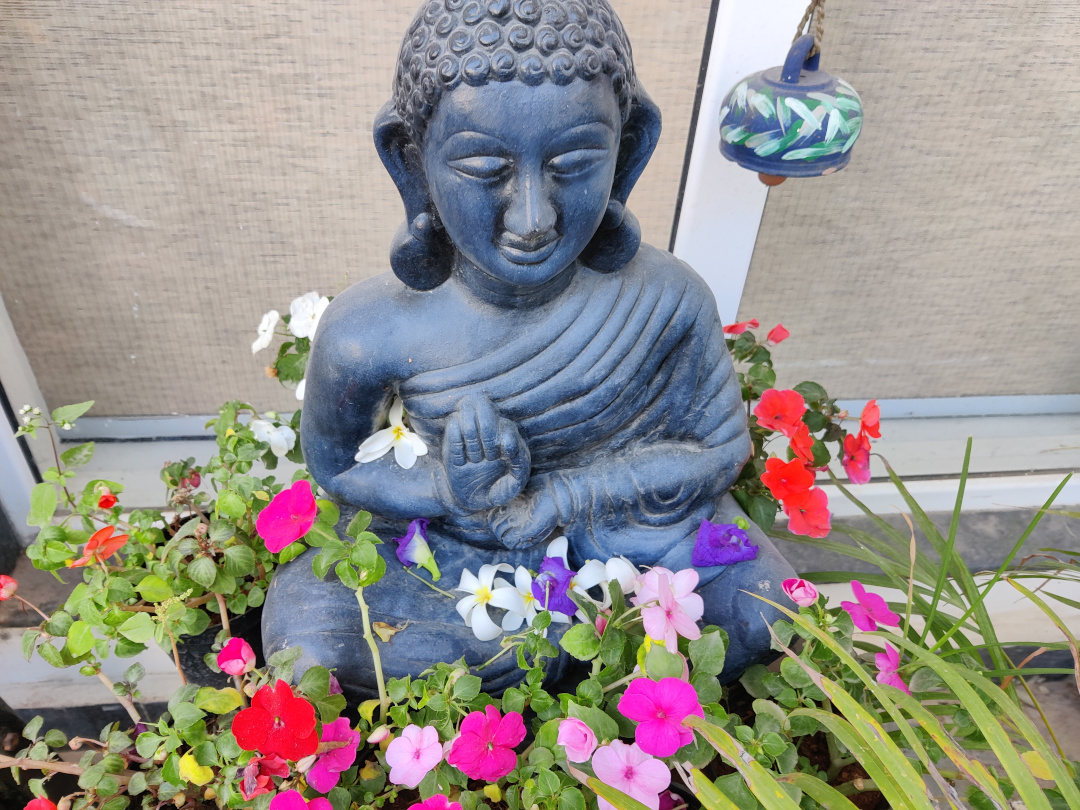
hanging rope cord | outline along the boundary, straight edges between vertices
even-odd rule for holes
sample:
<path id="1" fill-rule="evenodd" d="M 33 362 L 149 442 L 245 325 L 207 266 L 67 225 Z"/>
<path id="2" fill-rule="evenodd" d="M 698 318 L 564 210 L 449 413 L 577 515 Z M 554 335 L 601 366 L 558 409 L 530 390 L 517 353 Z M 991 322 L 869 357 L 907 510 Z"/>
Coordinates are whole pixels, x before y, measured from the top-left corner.
<path id="1" fill-rule="evenodd" d="M 824 35 L 824 8 L 825 0 L 811 0 L 798 27 L 794 39 L 798 39 L 802 34 L 812 32 L 814 36 L 814 46 L 807 56 L 813 56 L 819 52 Z"/>

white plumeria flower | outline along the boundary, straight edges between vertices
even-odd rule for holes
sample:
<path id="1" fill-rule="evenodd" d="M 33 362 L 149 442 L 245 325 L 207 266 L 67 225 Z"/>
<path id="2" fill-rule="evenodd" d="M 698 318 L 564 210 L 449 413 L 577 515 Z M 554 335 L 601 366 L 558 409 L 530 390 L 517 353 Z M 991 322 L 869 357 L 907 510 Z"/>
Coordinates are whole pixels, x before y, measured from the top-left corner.
<path id="1" fill-rule="evenodd" d="M 420 437 L 406 428 L 403 421 L 404 413 L 403 401 L 397 397 L 391 407 L 389 415 L 390 427 L 378 431 L 363 442 L 355 456 L 355 460 L 361 463 L 367 463 L 377 460 L 393 449 L 396 462 L 404 469 L 412 469 L 418 457 L 428 454 L 428 449 Z"/>
<path id="2" fill-rule="evenodd" d="M 496 573 L 500 571 L 514 571 L 510 565 L 504 563 L 496 565 L 488 564 L 480 567 L 478 576 L 473 575 L 468 569 L 463 570 L 459 584 L 455 590 L 462 591 L 470 594 L 457 602 L 456 609 L 479 641 L 491 641 L 501 634 L 502 630 L 489 616 L 487 612 L 488 605 L 510 611 L 523 616 L 526 610 L 524 601 L 517 589 L 500 580 L 501 585 L 494 582 Z"/>
<path id="3" fill-rule="evenodd" d="M 524 621 L 527 626 L 531 627 L 535 618 L 543 608 L 534 595 L 532 590 L 533 578 L 528 569 L 519 565 L 515 572 L 515 581 L 513 585 L 500 578 L 495 580 L 496 587 L 512 587 L 519 593 L 524 604 L 524 612 L 518 612 L 508 609 L 502 621 L 502 629 L 506 632 L 513 632 L 519 629 Z M 552 621 L 569 623 L 570 619 L 563 614 L 556 612 L 551 612 Z M 546 629 L 542 635 L 546 636 Z"/>
<path id="4" fill-rule="evenodd" d="M 300 381 L 297 386 L 295 390 L 295 398 L 300 401 L 304 400 L 306 385 L 306 378 Z"/>
<path id="5" fill-rule="evenodd" d="M 597 585 L 601 585 L 603 593 L 602 608 L 610 607 L 611 601 L 607 586 L 611 580 L 618 580 L 625 594 L 632 593 L 639 571 L 630 561 L 622 557 L 613 557 L 606 564 L 596 560 L 589 560 L 573 576 L 568 589 L 588 598 L 593 599 L 587 590 Z M 570 568 L 567 557 L 568 541 L 564 535 L 551 541 L 546 551 L 546 556 L 561 559 L 568 569 Z M 588 621 L 586 614 L 580 610 L 574 615 L 581 621 Z M 553 612 L 553 617 L 564 615 Z"/>
<path id="6" fill-rule="evenodd" d="M 296 439 L 296 434 L 289 426 L 276 426 L 270 422 L 262 419 L 253 419 L 249 425 L 257 441 L 268 443 L 273 454 L 277 457 L 283 457 L 295 447 Z"/>
<path id="7" fill-rule="evenodd" d="M 325 296 L 320 297 L 317 292 L 310 292 L 293 300 L 290 306 L 290 316 L 289 329 L 292 334 L 299 338 L 314 338 L 321 316 L 329 304 L 329 299 Z"/>
<path id="8" fill-rule="evenodd" d="M 280 318 L 280 313 L 276 310 L 271 310 L 263 316 L 257 329 L 258 335 L 257 339 L 252 343 L 252 353 L 253 355 L 267 348 L 273 340 L 275 329 Z"/>

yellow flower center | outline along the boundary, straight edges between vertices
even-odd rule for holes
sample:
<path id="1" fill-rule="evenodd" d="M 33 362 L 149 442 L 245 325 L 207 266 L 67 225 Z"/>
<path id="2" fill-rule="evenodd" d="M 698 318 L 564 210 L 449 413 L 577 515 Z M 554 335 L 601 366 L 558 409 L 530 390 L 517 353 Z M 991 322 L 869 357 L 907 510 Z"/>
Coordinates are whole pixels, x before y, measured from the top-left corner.
<path id="1" fill-rule="evenodd" d="M 482 604 L 486 604 L 490 602 L 493 596 L 492 591 L 488 588 L 482 585 L 476 593 L 476 596 Z"/>
<path id="2" fill-rule="evenodd" d="M 405 428 L 398 426 L 394 426 L 392 430 L 395 441 L 403 440 L 405 437 Z"/>

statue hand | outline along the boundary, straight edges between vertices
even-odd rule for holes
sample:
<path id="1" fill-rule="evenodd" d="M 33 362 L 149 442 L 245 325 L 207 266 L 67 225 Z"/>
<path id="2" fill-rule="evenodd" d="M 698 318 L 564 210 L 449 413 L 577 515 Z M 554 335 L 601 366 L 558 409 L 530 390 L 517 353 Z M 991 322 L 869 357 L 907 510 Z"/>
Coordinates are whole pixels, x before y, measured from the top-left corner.
<path id="1" fill-rule="evenodd" d="M 551 492 L 542 479 L 537 486 L 535 479 L 519 496 L 493 512 L 491 519 L 491 530 L 507 549 L 520 549 L 532 547 L 545 540 L 559 524 L 559 516 L 556 502 Z"/>
<path id="2" fill-rule="evenodd" d="M 443 458 L 447 481 L 453 496 L 461 506 L 474 512 L 500 506 L 510 501 L 520 493 L 529 479 L 531 463 L 529 451 L 515 424 L 500 415 L 492 402 L 484 396 L 471 396 L 462 400 L 446 427 L 443 445 Z"/>

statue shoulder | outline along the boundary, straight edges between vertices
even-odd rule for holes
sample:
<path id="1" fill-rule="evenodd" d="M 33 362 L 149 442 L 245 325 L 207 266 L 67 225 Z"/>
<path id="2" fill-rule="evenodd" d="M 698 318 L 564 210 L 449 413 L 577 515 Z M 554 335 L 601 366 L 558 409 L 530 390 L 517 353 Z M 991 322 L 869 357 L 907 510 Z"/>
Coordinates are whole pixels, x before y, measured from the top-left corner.
<path id="1" fill-rule="evenodd" d="M 703 309 L 716 312 L 716 303 L 713 291 L 701 276 L 687 263 L 677 258 L 670 252 L 642 243 L 638 253 L 622 272 L 628 272 L 640 275 L 646 284 L 662 284 L 682 290 L 684 295 L 702 299 L 708 304 Z"/>

